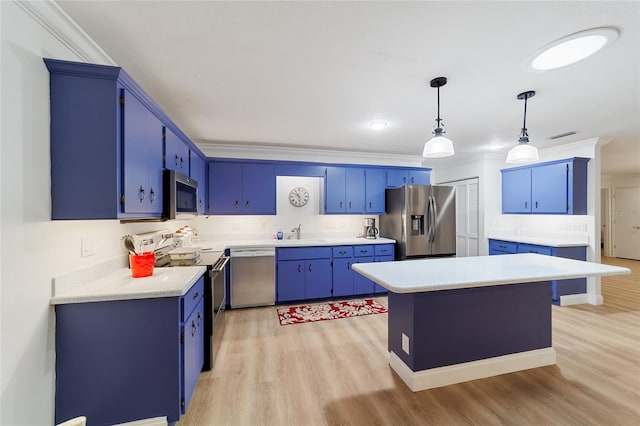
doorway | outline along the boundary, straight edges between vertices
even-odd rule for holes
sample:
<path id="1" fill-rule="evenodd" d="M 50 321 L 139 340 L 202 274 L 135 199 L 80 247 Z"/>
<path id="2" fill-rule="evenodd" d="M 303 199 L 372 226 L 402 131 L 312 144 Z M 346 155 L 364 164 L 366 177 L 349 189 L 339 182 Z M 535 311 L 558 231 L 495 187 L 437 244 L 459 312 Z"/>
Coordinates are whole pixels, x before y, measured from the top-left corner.
<path id="1" fill-rule="evenodd" d="M 614 247 L 614 253 L 615 257 L 636 260 L 640 260 L 640 187 L 626 187 L 622 188 L 614 188 L 613 199 L 613 209 Z"/>

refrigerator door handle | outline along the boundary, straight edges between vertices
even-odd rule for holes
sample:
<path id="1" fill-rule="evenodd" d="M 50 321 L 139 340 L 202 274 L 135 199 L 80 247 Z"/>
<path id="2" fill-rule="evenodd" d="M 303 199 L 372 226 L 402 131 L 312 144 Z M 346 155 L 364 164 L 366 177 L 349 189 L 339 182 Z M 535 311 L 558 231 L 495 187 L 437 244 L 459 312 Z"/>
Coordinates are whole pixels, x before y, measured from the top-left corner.
<path id="1" fill-rule="evenodd" d="M 437 209 L 437 205 L 436 200 L 434 196 L 431 196 L 432 205 L 431 212 L 432 216 L 431 220 L 432 232 L 431 242 L 435 241 L 437 229 L 436 224 L 436 219 L 438 214 Z"/>
<path id="2" fill-rule="evenodd" d="M 428 218 L 428 241 L 433 243 L 435 236 L 435 217 L 434 213 L 435 209 L 435 205 L 434 200 L 432 196 L 428 196 L 427 210 Z"/>

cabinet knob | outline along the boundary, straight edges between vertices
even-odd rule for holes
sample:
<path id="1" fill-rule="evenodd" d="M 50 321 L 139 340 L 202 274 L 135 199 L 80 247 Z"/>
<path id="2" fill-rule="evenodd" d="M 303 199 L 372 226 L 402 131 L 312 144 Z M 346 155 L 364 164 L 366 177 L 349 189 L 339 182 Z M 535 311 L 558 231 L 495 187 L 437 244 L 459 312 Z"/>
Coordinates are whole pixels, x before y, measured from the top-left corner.
<path id="1" fill-rule="evenodd" d="M 308 266 L 308 271 L 311 272 L 312 270 L 312 266 L 310 263 Z"/>
<path id="2" fill-rule="evenodd" d="M 234 208 L 238 208 L 239 207 L 239 203 L 238 200 L 235 200 L 234 204 Z"/>
<path id="3" fill-rule="evenodd" d="M 245 204 L 245 208 L 249 208 L 249 201 L 246 201 Z"/>
<path id="4" fill-rule="evenodd" d="M 300 264 L 299 264 L 297 269 L 298 273 L 301 273 L 302 268 Z"/>
<path id="5" fill-rule="evenodd" d="M 155 200 L 155 193 L 152 187 L 150 190 L 150 203 L 153 203 Z"/>

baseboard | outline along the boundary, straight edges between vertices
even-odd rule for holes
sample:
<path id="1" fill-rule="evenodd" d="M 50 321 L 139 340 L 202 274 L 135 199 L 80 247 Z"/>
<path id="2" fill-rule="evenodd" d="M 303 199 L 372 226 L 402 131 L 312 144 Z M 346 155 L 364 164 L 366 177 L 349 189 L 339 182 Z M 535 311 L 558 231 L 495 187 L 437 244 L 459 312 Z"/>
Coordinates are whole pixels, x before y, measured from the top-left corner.
<path id="1" fill-rule="evenodd" d="M 560 306 L 567 306 L 579 304 L 585 304 L 589 303 L 589 299 L 587 293 L 582 293 L 580 294 L 576 294 L 566 295 L 560 296 Z"/>
<path id="2" fill-rule="evenodd" d="M 390 366 L 402 379 L 413 392 L 445 386 L 457 383 L 489 377 L 534 368 L 556 364 L 556 353 L 552 347 L 546 348 L 512 354 L 448 366 L 441 367 L 415 372 L 410 369 L 394 352 L 390 352 Z"/>

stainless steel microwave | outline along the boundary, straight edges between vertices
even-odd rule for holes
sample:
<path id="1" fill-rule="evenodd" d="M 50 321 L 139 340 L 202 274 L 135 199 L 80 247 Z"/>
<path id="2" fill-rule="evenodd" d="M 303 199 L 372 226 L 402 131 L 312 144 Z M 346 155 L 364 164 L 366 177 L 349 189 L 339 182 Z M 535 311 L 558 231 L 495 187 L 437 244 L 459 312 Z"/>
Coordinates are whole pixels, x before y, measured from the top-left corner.
<path id="1" fill-rule="evenodd" d="M 163 219 L 188 219 L 197 215 L 198 201 L 198 184 L 196 180 L 173 170 L 164 169 L 163 174 Z"/>

